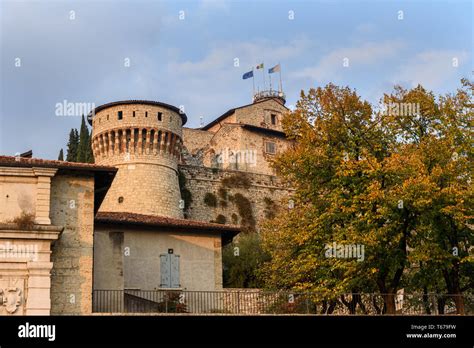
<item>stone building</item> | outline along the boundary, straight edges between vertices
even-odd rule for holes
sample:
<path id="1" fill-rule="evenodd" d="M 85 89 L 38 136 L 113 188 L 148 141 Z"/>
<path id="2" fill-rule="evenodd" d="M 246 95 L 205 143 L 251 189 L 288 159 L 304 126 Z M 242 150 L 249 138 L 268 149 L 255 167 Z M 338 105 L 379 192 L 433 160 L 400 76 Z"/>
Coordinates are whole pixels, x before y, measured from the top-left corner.
<path id="1" fill-rule="evenodd" d="M 257 230 L 261 221 L 272 216 L 287 203 L 292 191 L 273 171 L 271 163 L 275 155 L 290 146 L 281 127 L 281 119 L 287 111 L 283 97 L 269 93 L 258 96 L 251 104 L 229 110 L 202 128 L 196 129 L 182 128 L 188 118 L 176 106 L 154 101 L 133 100 L 113 102 L 99 106 L 87 117 L 93 129 L 92 144 L 95 164 L 75 163 L 0 155 L 0 315 L 49 314 L 84 314 L 109 310 L 102 297 L 118 293 L 118 311 L 125 311 L 129 304 L 158 305 L 159 299 L 149 299 L 146 294 L 155 290 L 222 290 L 222 249 L 243 229 Z"/>
<path id="2" fill-rule="evenodd" d="M 93 246 L 94 216 L 116 172 L 113 167 L 88 164 L 15 157 L 0 156 L 0 315 L 37 315 L 67 313 L 91 313 L 92 305 Z"/>
<path id="3" fill-rule="evenodd" d="M 237 226 L 227 226 L 183 219 L 182 203 L 178 175 L 178 164 L 181 158 L 182 138 L 182 126 L 187 120 L 186 115 L 174 106 L 154 101 L 121 101 L 98 106 L 89 119 L 93 127 L 92 146 L 95 162 L 100 165 L 112 165 L 118 169 L 117 173 L 96 217 L 94 242 L 96 249 L 94 260 L 94 288 L 98 290 L 152 290 L 165 288 L 195 290 L 222 290 L 222 272 L 221 249 L 238 231 Z"/>
<path id="4" fill-rule="evenodd" d="M 234 170 L 270 175 L 276 175 L 270 163 L 278 152 L 284 152 L 289 145 L 282 128 L 281 122 L 283 117 L 289 110 L 284 106 L 286 100 L 280 95 L 268 92 L 267 94 L 262 94 L 251 104 L 231 109 L 201 128 L 197 129 L 184 128 L 184 145 L 185 149 L 184 164 Z"/>
<path id="5" fill-rule="evenodd" d="M 288 201 L 293 190 L 277 176 L 271 164 L 277 154 L 285 151 L 291 144 L 282 129 L 282 119 L 289 110 L 285 106 L 284 94 L 274 91 L 267 91 L 257 94 L 251 104 L 231 109 L 201 128 L 197 129 L 183 128 L 183 156 L 179 168 L 190 198 L 185 210 L 186 217 L 199 220 L 248 225 L 247 228 L 258 230 L 262 221 L 278 213 L 278 209 L 288 206 Z M 247 212 L 245 217 L 243 211 Z"/>

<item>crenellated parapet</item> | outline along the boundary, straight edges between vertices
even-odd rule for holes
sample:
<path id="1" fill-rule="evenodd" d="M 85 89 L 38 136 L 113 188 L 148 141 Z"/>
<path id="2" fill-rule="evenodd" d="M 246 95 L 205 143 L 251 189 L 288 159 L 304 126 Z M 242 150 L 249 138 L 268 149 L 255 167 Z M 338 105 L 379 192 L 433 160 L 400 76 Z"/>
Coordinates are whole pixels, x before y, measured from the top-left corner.
<path id="1" fill-rule="evenodd" d="M 89 122 L 93 125 L 92 146 L 95 162 L 99 164 L 116 166 L 119 170 L 100 208 L 101 211 L 112 211 L 137 213 L 182 218 L 182 212 L 179 206 L 180 196 L 177 171 L 177 167 L 180 160 L 183 146 L 182 133 L 182 127 L 186 120 L 186 115 L 177 108 L 167 104 L 151 101 L 123 101 L 106 104 L 96 108 L 93 115 L 89 115 Z"/>

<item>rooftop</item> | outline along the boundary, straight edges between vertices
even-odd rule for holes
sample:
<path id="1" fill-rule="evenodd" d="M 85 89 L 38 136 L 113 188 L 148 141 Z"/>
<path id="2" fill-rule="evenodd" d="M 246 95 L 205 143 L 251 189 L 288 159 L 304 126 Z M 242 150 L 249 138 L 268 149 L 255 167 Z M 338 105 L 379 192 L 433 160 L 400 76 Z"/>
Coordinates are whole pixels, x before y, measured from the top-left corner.
<path id="1" fill-rule="evenodd" d="M 29 158 L 17 156 L 0 156 L 0 166 L 15 167 L 39 167 L 50 168 L 67 169 L 74 170 L 93 171 L 97 171 L 116 172 L 117 168 L 109 166 L 100 165 L 89 163 L 72 162 L 55 160 L 51 160 L 36 158 Z"/>
<path id="2" fill-rule="evenodd" d="M 230 242 L 234 236 L 240 232 L 240 227 L 235 225 L 227 225 L 194 220 L 172 218 L 168 217 L 147 215 L 123 212 L 97 212 L 95 219 L 96 223 L 128 225 L 148 226 L 155 227 L 163 227 L 177 229 L 222 233 L 224 236 L 224 243 Z"/>
<path id="3" fill-rule="evenodd" d="M 139 104 L 143 105 L 147 105 L 158 106 L 168 109 L 177 113 L 181 116 L 182 120 L 182 126 L 187 122 L 187 117 L 185 113 L 179 108 L 172 105 L 156 101 L 142 100 L 124 100 L 122 101 L 117 101 L 104 104 L 97 107 L 88 114 L 87 119 L 90 125 L 92 125 L 92 119 L 95 114 L 100 111 L 110 107 L 121 105 Z"/>

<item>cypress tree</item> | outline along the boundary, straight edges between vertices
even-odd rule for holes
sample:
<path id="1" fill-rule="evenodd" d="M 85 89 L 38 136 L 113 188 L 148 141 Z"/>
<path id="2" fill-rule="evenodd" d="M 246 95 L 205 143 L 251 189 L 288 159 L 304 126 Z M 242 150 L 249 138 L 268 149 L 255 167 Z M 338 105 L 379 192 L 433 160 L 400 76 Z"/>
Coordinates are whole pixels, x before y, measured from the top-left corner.
<path id="1" fill-rule="evenodd" d="M 87 125 L 86 126 L 84 115 L 82 115 L 81 128 L 80 127 L 79 139 L 79 143 L 77 157 L 77 162 L 87 162 L 88 158 L 88 152 L 90 147 L 89 132 Z"/>
<path id="2" fill-rule="evenodd" d="M 59 153 L 58 160 L 63 161 L 64 161 L 64 158 L 63 149 L 61 148 Z"/>
<path id="3" fill-rule="evenodd" d="M 89 163 L 94 163 L 94 159 L 92 149 L 92 129 L 89 134 L 88 139 L 89 140 L 87 149 L 86 162 Z"/>
<path id="4" fill-rule="evenodd" d="M 78 145 L 79 139 L 77 129 L 71 129 L 69 136 L 69 140 L 67 146 L 67 152 L 66 161 L 75 162 L 77 161 Z"/>

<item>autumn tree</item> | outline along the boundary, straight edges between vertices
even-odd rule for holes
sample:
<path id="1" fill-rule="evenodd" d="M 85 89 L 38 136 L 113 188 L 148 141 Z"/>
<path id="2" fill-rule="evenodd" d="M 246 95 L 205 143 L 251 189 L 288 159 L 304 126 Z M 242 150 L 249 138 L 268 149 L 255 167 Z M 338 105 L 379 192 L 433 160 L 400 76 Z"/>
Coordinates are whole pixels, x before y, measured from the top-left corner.
<path id="1" fill-rule="evenodd" d="M 468 166 L 471 154 L 467 124 L 472 111 L 472 102 L 468 101 L 466 91 L 461 89 L 456 95 L 438 99 L 420 86 L 408 91 L 396 86 L 393 93 L 382 98 L 389 109 L 376 111 L 352 90 L 331 85 L 311 90 L 307 93 L 302 93 L 295 110 L 283 120 L 284 131 L 296 144 L 276 159 L 275 167 L 295 188 L 295 208 L 268 222 L 263 231 L 264 247 L 273 259 L 265 265 L 262 273 L 269 287 L 312 291 L 322 298 L 335 298 L 345 293 L 379 291 L 384 299 L 383 313 L 395 313 L 395 293 L 408 283 L 415 263 L 437 268 L 443 273 L 449 294 L 459 294 L 470 284 L 459 285 L 471 269 L 467 251 L 472 243 L 472 231 L 469 227 L 472 197 Z M 364 260 L 329 258 L 325 252 L 330 243 L 364 245 Z M 456 304 L 459 312 L 463 311 L 462 298 L 457 296 Z M 452 152 L 457 152 L 456 161 L 452 162 Z M 439 260 L 434 266 L 431 258 Z"/>

